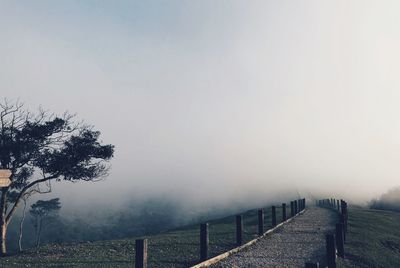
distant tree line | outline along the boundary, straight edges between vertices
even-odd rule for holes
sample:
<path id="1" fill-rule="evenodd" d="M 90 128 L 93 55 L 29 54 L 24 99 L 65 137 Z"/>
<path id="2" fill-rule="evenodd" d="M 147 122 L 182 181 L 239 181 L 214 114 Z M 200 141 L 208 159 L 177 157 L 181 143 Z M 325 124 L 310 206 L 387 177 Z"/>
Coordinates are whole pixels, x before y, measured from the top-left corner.
<path id="1" fill-rule="evenodd" d="M 73 243 L 103 240 L 130 238 L 145 235 L 155 234 L 176 228 L 183 228 L 188 225 L 233 214 L 251 208 L 238 205 L 229 207 L 229 209 L 215 207 L 211 210 L 204 211 L 194 206 L 189 210 L 180 202 L 170 199 L 153 197 L 145 200 L 133 200 L 122 205 L 118 211 L 112 211 L 102 215 L 100 211 L 99 214 L 85 216 L 81 214 L 79 217 L 72 218 L 63 214 L 62 209 L 59 214 L 57 209 L 52 212 L 49 224 L 41 230 L 40 245 L 51 243 Z M 27 213 L 23 230 L 23 235 L 22 244 L 24 249 L 32 248 L 36 248 L 36 240 L 35 215 L 31 213 Z M 15 215 L 15 219 L 9 227 L 10 234 L 7 241 L 10 251 L 15 252 L 19 250 L 18 240 L 14 238 L 18 237 L 20 227 L 19 223 L 23 213 Z M 32 210 L 32 204 L 28 207 Z"/>
<path id="2" fill-rule="evenodd" d="M 61 206 L 58 198 L 49 200 L 40 200 L 30 206 L 29 213 L 26 214 L 25 224 L 23 226 L 23 235 L 21 243 L 24 249 L 30 248 L 34 248 L 47 243 L 70 243 L 112 239 L 117 239 L 140 236 L 146 234 L 154 234 L 191 222 L 187 217 L 185 218 L 180 208 L 175 203 L 158 200 L 150 201 L 141 203 L 139 209 L 135 209 L 126 207 L 123 210 L 117 211 L 99 218 L 100 222 L 93 221 L 93 219 L 83 217 L 71 219 L 62 215 L 59 211 Z M 19 214 L 9 227 L 10 234 L 8 240 L 9 250 L 14 252 L 19 250 L 18 238 L 20 230 L 20 221 L 23 215 Z"/>
<path id="3" fill-rule="evenodd" d="M 386 193 L 382 194 L 378 199 L 374 199 L 369 203 L 370 208 L 375 209 L 398 211 L 400 212 L 400 187 L 396 187 L 396 188 L 391 189 Z"/>

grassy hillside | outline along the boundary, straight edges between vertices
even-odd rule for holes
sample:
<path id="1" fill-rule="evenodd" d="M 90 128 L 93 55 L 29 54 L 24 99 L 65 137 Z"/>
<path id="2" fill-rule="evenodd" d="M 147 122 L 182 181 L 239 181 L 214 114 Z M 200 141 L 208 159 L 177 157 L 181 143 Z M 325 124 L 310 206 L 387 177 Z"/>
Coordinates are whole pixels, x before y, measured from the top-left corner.
<path id="1" fill-rule="evenodd" d="M 393 267 L 400 267 L 400 213 L 380 210 L 374 210 L 352 206 L 349 209 L 349 226 L 348 241 L 345 246 L 346 256 L 346 260 L 339 262 L 339 267 L 380 267 L 384 268 Z"/>
<path id="2" fill-rule="evenodd" d="M 38 252 L 31 250 L 12 256 L 0 258 L 0 267 L 103 267 L 131 267 L 134 263 L 134 250 L 135 238 L 130 239 L 102 241 L 89 243 L 69 244 L 49 244 L 40 248 Z M 199 225 L 190 225 L 163 233 L 146 237 L 149 239 L 149 267 L 186 267 L 198 263 L 199 253 Z M 219 219 L 210 221 L 210 255 L 215 256 L 230 249 L 235 247 L 235 216 L 230 216 Z M 257 210 L 253 210 L 243 213 L 244 219 L 244 240 L 245 242 L 257 237 Z M 271 228 L 271 209 L 265 207 L 265 230 Z M 277 206 L 277 219 L 279 223 L 282 218 L 281 208 Z"/>

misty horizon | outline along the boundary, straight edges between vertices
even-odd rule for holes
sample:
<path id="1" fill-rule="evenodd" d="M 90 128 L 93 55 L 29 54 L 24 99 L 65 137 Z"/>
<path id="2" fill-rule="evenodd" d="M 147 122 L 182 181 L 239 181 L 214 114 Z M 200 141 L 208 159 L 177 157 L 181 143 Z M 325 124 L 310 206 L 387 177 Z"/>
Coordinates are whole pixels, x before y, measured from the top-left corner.
<path id="1" fill-rule="evenodd" d="M 119 1 L 115 3 L 101 3 L 73 1 L 56 2 L 52 1 L 28 2 L 3 1 L 0 5 L 1 38 L 0 49 L 2 64 L 0 68 L 1 96 L 12 100 L 20 99 L 31 111 L 40 106 L 56 113 L 71 112 L 101 132 L 101 141 L 115 145 L 115 153 L 108 176 L 101 182 L 53 183 L 51 196 L 59 196 L 66 210 L 93 206 L 116 207 L 134 200 L 143 200 L 155 197 L 176 200 L 202 208 L 218 205 L 222 207 L 231 202 L 259 204 L 273 200 L 282 195 L 300 194 L 304 196 L 334 194 L 353 202 L 367 202 L 399 184 L 400 128 L 397 117 L 400 112 L 399 48 L 400 43 L 398 10 L 400 3 L 393 1 L 337 1 L 333 2 L 309 1 L 254 1 L 250 6 L 247 2 L 183 1 Z"/>

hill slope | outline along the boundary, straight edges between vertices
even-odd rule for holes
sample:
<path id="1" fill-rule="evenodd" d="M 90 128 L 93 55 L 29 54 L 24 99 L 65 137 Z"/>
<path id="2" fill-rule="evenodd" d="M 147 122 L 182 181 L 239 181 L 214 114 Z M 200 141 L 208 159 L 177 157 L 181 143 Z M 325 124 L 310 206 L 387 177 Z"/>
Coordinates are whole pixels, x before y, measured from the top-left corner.
<path id="1" fill-rule="evenodd" d="M 396 212 L 367 209 L 353 206 L 349 208 L 349 227 L 348 240 L 345 246 L 346 260 L 339 262 L 339 267 L 400 267 L 400 213 Z"/>
<path id="2" fill-rule="evenodd" d="M 41 247 L 38 252 L 31 250 L 12 256 L 0 258 L 0 267 L 111 267 L 131 267 L 134 263 L 134 250 L 135 238 L 129 239 L 90 242 L 75 244 L 49 244 Z M 163 233 L 146 237 L 149 239 L 149 267 L 187 267 L 198 263 L 199 259 L 199 225 L 190 225 Z M 209 221 L 210 225 L 210 257 L 215 256 L 235 247 L 235 215 L 215 220 Z M 257 210 L 251 210 L 244 213 L 244 241 L 246 242 L 251 240 L 257 236 Z M 271 228 L 271 208 L 265 208 L 265 230 Z M 282 218 L 282 211 L 281 207 L 277 207 L 277 219 L 279 223 Z"/>
<path id="3" fill-rule="evenodd" d="M 346 244 L 346 260 L 338 260 L 338 267 L 400 267 L 400 213 L 387 211 L 374 210 L 352 206 L 349 210 L 349 227 L 348 240 Z M 0 258 L 0 267 L 131 267 L 134 263 L 134 248 L 135 238 L 129 239 L 90 242 L 75 244 L 51 244 L 41 247 L 37 254 L 33 249 L 13 256 Z M 163 233 L 146 237 L 149 241 L 149 267 L 187 267 L 198 262 L 199 250 L 199 225 L 190 225 Z M 222 218 L 210 222 L 210 255 L 214 256 L 235 247 L 235 221 L 234 216 Z M 257 212 L 253 210 L 244 213 L 245 241 L 249 241 L 257 236 Z M 266 208 L 265 223 L 265 229 L 270 228 L 271 217 L 270 208 Z M 279 207 L 277 218 L 281 220 L 281 211 Z"/>

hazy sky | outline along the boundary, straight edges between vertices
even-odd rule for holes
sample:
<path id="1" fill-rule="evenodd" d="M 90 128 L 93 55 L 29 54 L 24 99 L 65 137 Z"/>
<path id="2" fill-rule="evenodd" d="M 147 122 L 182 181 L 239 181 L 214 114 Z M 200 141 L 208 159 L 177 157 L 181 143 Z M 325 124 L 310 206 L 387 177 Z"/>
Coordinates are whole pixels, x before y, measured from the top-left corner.
<path id="1" fill-rule="evenodd" d="M 277 189 L 322 190 L 359 198 L 370 198 L 400 183 L 400 1 L 213 1 L 0 1 L 0 97 L 19 98 L 30 107 L 42 106 L 56 112 L 74 112 L 101 131 L 104 142 L 115 144 L 116 150 L 110 175 L 104 182 L 56 185 L 53 191 L 69 202 L 79 203 L 87 194 L 92 201 L 110 202 L 128 197 L 151 194 L 218 201 L 237 195 L 245 198 L 255 193 L 269 195 Z"/>

